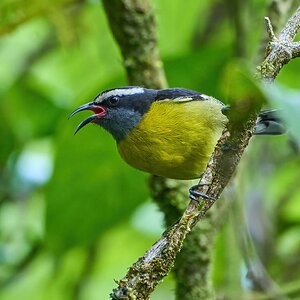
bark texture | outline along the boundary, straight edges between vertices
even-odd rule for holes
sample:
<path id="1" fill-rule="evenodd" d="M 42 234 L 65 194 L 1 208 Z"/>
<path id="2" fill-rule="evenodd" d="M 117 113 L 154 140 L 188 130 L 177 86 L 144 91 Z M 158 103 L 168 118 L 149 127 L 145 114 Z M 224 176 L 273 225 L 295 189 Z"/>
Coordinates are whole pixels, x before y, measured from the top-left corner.
<path id="1" fill-rule="evenodd" d="M 157 46 L 155 19 L 152 7 L 149 1 L 137 0 L 103 0 L 103 4 L 108 17 L 110 26 L 114 36 L 120 47 L 122 53 L 124 66 L 126 70 L 129 84 L 141 86 L 146 86 L 152 88 L 162 88 L 166 87 L 166 81 L 162 65 Z"/>

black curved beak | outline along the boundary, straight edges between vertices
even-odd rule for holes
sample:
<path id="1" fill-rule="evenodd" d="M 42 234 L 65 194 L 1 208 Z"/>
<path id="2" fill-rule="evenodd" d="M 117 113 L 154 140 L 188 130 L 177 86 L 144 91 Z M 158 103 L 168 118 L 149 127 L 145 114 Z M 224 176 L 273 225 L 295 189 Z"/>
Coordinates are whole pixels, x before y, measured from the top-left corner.
<path id="1" fill-rule="evenodd" d="M 93 122 L 97 119 L 102 118 L 106 115 L 107 111 L 106 110 L 103 106 L 97 105 L 96 105 L 92 102 L 90 102 L 79 107 L 72 112 L 68 118 L 69 119 L 79 112 L 85 110 L 90 110 L 94 112 L 95 114 L 87 118 L 80 123 L 76 129 L 74 133 L 74 135 L 82 128 L 89 123 Z"/>

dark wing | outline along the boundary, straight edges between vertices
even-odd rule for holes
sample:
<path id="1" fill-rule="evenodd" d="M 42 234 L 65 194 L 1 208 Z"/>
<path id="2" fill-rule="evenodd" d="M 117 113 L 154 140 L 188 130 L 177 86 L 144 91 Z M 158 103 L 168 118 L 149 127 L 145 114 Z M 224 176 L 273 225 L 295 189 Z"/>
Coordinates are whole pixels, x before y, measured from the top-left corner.
<path id="1" fill-rule="evenodd" d="M 204 94 L 199 93 L 199 92 L 187 89 L 181 88 L 168 88 L 170 89 L 166 89 L 158 90 L 155 99 L 155 101 L 168 101 L 172 100 L 180 102 L 182 101 L 203 100 L 208 100 L 212 97 L 210 97 Z"/>

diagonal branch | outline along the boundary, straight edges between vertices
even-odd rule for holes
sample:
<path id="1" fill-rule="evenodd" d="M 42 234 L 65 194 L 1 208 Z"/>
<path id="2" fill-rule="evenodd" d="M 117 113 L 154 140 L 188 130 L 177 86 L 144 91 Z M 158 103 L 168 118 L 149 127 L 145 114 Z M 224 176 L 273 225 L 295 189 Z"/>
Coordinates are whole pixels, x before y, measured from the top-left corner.
<path id="1" fill-rule="evenodd" d="M 199 203 L 191 200 L 179 221 L 168 229 L 156 243 L 140 258 L 129 269 L 125 277 L 118 282 L 118 287 L 114 289 L 111 295 L 111 299 L 149 299 L 151 293 L 164 276 L 166 276 L 174 264 L 175 259 L 182 246 L 183 241 L 188 233 L 206 213 L 216 201 L 199 199 Z M 218 143 L 213 154 L 206 170 L 201 180 L 201 184 L 210 183 L 203 186 L 200 191 L 217 200 L 232 176 L 251 137 L 261 103 L 256 103 L 255 99 L 248 98 L 244 100 L 248 109 L 239 113 L 243 116 L 243 121 L 229 117 L 230 122 Z M 290 55 L 287 50 L 299 29 L 300 21 L 299 7 L 296 12 L 290 19 L 279 35 L 278 40 L 274 46 L 273 34 L 270 41 L 266 58 L 259 68 L 261 80 L 273 81 L 284 64 L 288 62 L 297 55 Z M 136 4 L 139 3 L 139 0 L 125 0 L 117 2 Z M 131 17 L 130 12 L 123 21 L 126 23 Z M 108 10 L 108 5 L 109 1 L 105 0 L 106 10 Z M 299 46 L 298 43 L 294 43 L 293 47 Z M 117 40 L 120 41 L 116 35 Z"/>
<path id="2" fill-rule="evenodd" d="M 288 21 L 282 30 L 279 34 L 278 39 L 275 35 L 269 18 L 265 18 L 266 25 L 269 36 L 269 43 L 267 49 L 267 57 L 258 69 L 259 73 L 258 75 L 263 78 L 267 82 L 272 82 L 278 74 L 284 64 L 286 64 L 293 58 L 300 57 L 300 42 L 293 42 L 296 35 L 300 29 L 300 5 L 293 15 Z"/>

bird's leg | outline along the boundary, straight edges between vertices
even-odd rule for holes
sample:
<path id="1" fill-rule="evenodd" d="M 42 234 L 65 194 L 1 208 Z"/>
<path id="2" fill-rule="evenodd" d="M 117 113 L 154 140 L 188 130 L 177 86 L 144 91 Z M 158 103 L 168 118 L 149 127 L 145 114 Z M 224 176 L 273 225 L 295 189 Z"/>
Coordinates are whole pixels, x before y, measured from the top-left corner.
<path id="1" fill-rule="evenodd" d="M 207 183 L 199 183 L 199 184 L 192 186 L 189 190 L 189 197 L 190 199 L 195 201 L 199 201 L 199 197 L 201 197 L 206 200 L 208 200 L 215 201 L 216 199 L 210 196 L 206 195 L 206 194 L 199 191 L 198 188 L 202 186 L 207 185 Z"/>

